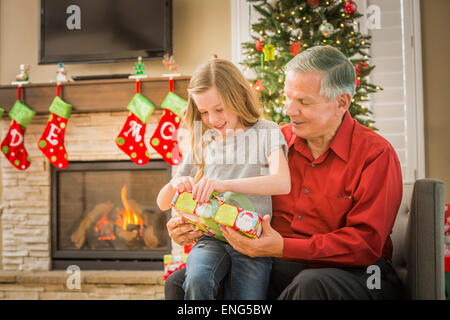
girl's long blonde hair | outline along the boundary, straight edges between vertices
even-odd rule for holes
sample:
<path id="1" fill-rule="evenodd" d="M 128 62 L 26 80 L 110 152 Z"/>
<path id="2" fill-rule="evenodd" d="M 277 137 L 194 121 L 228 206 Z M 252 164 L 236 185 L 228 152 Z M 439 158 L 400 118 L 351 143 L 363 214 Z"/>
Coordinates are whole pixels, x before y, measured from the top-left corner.
<path id="1" fill-rule="evenodd" d="M 197 94 L 205 92 L 213 87 L 217 90 L 222 103 L 225 110 L 237 116 L 241 125 L 245 127 L 249 127 L 255 124 L 261 117 L 259 100 L 256 96 L 255 92 L 238 68 L 232 62 L 222 59 L 213 59 L 196 70 L 192 76 L 188 88 L 189 97 L 188 103 L 183 116 L 183 123 L 188 132 L 193 158 L 192 160 L 197 169 L 194 181 L 197 182 L 204 176 L 205 161 L 203 151 L 206 147 L 206 143 L 203 138 L 205 133 L 209 128 L 202 122 L 201 115 L 191 94 Z M 196 123 L 201 125 L 201 138 L 198 133 L 194 132 Z"/>

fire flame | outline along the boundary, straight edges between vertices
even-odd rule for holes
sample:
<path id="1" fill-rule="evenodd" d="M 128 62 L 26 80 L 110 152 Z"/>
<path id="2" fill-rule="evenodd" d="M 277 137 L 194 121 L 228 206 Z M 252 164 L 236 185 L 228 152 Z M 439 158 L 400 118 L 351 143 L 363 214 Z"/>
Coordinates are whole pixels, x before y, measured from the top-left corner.
<path id="1" fill-rule="evenodd" d="M 107 228 L 108 224 L 108 219 L 106 215 L 106 213 L 96 224 L 94 227 L 95 232 L 96 232 L 101 235 L 98 238 L 98 240 L 115 240 L 115 237 L 111 228 Z"/>
<path id="2" fill-rule="evenodd" d="M 124 185 L 121 190 L 121 199 L 125 210 L 120 210 L 121 215 L 121 219 L 117 219 L 116 224 L 117 224 L 122 227 L 122 229 L 126 231 L 129 224 L 135 225 L 139 225 L 140 233 L 142 233 L 144 222 L 142 218 L 135 212 L 133 210 L 129 205 L 127 199 L 127 190 L 126 185 Z"/>

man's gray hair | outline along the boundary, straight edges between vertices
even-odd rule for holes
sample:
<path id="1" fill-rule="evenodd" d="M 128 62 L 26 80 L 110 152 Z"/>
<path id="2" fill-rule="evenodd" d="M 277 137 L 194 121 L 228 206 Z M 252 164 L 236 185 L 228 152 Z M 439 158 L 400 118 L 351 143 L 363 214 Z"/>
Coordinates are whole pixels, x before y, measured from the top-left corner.
<path id="1" fill-rule="evenodd" d="M 353 97 L 356 87 L 356 76 L 354 66 L 346 56 L 340 50 L 328 45 L 326 46 L 316 46 L 308 49 L 295 56 L 295 57 L 286 64 L 285 69 L 286 72 L 295 71 L 303 73 L 314 72 L 324 73 L 321 84 L 320 94 L 326 96 L 328 100 L 332 100 L 341 94 L 348 93 Z"/>

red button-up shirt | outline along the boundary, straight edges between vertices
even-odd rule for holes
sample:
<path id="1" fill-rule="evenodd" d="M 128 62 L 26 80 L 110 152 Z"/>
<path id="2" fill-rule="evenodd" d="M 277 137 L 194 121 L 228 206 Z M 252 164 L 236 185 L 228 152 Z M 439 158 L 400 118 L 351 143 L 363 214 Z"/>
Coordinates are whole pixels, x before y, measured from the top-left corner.
<path id="1" fill-rule="evenodd" d="M 284 238 L 283 259 L 297 261 L 313 266 L 366 266 L 372 264 L 382 256 L 390 260 L 392 255 L 392 242 L 389 236 L 392 230 L 402 197 L 402 177 L 400 164 L 394 149 L 387 140 L 371 130 L 361 125 L 355 120 L 347 112 L 335 136 L 325 152 L 315 160 L 305 141 L 292 133 L 291 123 L 282 128 L 289 148 L 288 161 L 291 175 L 291 193 L 272 197 L 273 212 L 272 225 Z"/>

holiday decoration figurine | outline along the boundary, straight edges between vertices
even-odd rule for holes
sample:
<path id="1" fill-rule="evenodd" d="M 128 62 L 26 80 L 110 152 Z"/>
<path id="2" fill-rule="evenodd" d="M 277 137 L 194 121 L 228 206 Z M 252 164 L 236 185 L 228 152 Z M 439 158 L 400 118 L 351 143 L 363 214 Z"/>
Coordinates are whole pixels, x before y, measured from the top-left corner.
<path id="1" fill-rule="evenodd" d="M 134 68 L 136 71 L 135 75 L 144 75 L 145 73 L 145 67 L 142 61 L 142 57 L 140 56 L 139 56 Z"/>
<path id="2" fill-rule="evenodd" d="M 178 73 L 178 67 L 175 63 L 174 57 L 169 55 L 169 53 L 166 53 L 163 58 L 163 61 L 162 61 L 166 68 L 170 70 L 171 71 L 175 71 L 173 72 Z"/>
<path id="3" fill-rule="evenodd" d="M 59 63 L 58 66 L 57 72 L 56 79 L 57 84 L 59 84 L 63 82 L 68 82 L 67 75 L 64 68 L 63 63 Z"/>
<path id="4" fill-rule="evenodd" d="M 140 90 L 140 80 L 148 77 L 145 71 L 145 66 L 143 62 L 142 63 L 142 58 L 143 57 L 139 56 L 134 68 L 135 72 L 135 73 L 130 75 L 128 78 L 131 79 L 135 79 L 136 81 L 137 94 Z"/>
<path id="5" fill-rule="evenodd" d="M 28 78 L 28 74 L 29 66 L 24 64 L 20 64 L 20 72 L 16 77 L 16 81 L 19 82 L 28 82 L 29 76 Z"/>
<path id="6" fill-rule="evenodd" d="M 49 160 L 51 164 L 60 169 L 65 169 L 68 165 L 68 154 L 64 144 L 65 136 L 65 132 L 68 120 L 70 117 L 72 109 L 72 105 L 64 101 L 58 96 L 56 96 L 49 107 L 50 114 L 49 119 L 43 133 L 38 141 L 38 147 L 41 151 Z"/>
<path id="7" fill-rule="evenodd" d="M 187 106 L 187 101 L 183 99 L 173 92 L 169 91 L 166 96 L 161 105 L 163 109 L 163 114 L 153 135 L 150 140 L 151 145 L 162 157 L 166 162 L 172 165 L 179 165 L 182 161 L 182 156 L 177 139 L 177 131 L 180 125 L 181 119 L 181 110 Z"/>
<path id="8" fill-rule="evenodd" d="M 8 132 L 1 145 L 1 150 L 11 164 L 19 170 L 26 170 L 30 165 L 30 158 L 24 144 L 24 140 L 26 128 L 34 116 L 36 111 L 33 110 L 20 100 L 17 100 L 9 112 L 9 116 L 12 120 Z"/>
<path id="9" fill-rule="evenodd" d="M 149 162 L 150 158 L 147 148 L 144 142 L 144 138 L 146 130 L 146 124 L 150 116 L 153 112 L 155 108 L 151 102 L 140 93 L 136 93 L 126 108 L 130 111 L 125 123 L 116 139 L 116 144 L 123 152 L 127 154 L 134 163 L 138 165 L 144 165 Z"/>
<path id="10" fill-rule="evenodd" d="M 245 236 L 252 238 L 257 238 L 261 235 L 262 229 L 262 218 L 258 213 L 241 208 L 224 202 L 224 195 L 214 192 L 211 198 L 207 203 L 199 204 L 192 198 L 192 193 L 186 191 L 180 192 L 177 191 L 171 203 L 171 205 L 179 215 L 183 217 L 187 222 L 195 225 L 201 230 L 219 240 L 226 241 L 220 230 L 220 226 L 228 226 L 235 229 Z"/>

